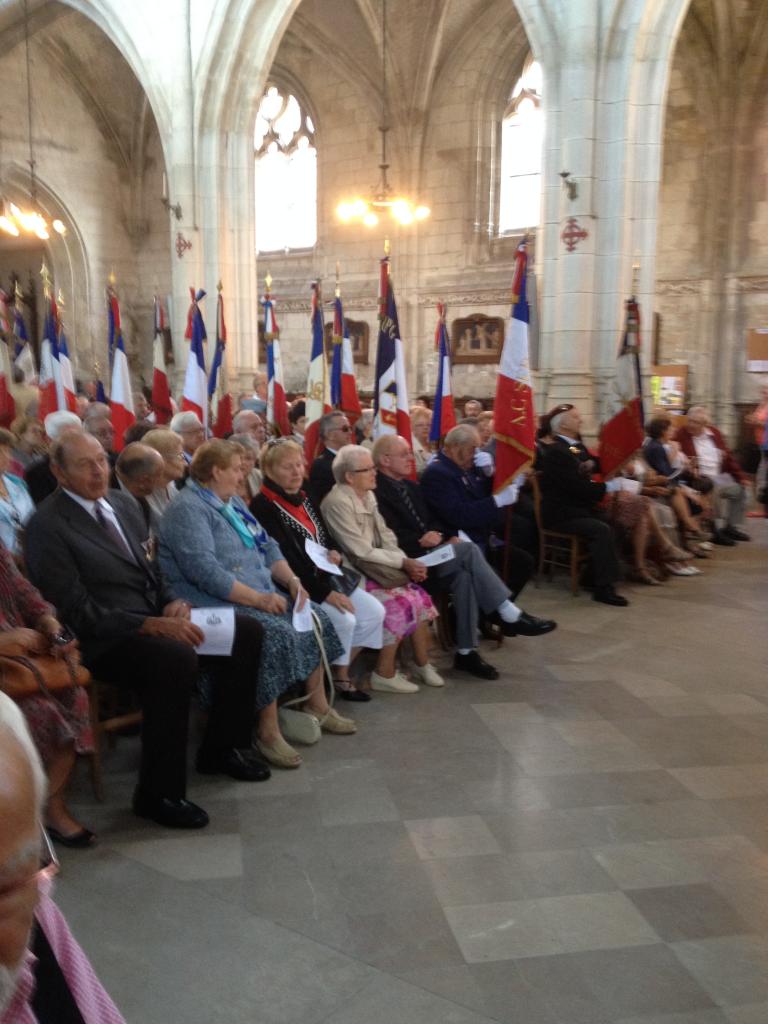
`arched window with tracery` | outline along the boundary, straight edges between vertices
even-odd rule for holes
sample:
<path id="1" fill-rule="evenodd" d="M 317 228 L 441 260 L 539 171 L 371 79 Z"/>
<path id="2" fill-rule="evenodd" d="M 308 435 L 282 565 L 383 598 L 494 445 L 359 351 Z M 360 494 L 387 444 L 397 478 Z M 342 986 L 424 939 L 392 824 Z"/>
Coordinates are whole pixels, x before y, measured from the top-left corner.
<path id="1" fill-rule="evenodd" d="M 543 115 L 541 106 L 542 74 L 538 62 L 530 60 L 516 84 L 502 121 L 501 132 L 500 189 L 498 232 L 502 234 L 537 226 L 540 219 L 542 151 L 543 139 Z"/>
<path id="2" fill-rule="evenodd" d="M 311 116 L 295 96 L 273 84 L 267 87 L 256 117 L 254 132 L 256 226 L 256 247 L 258 252 L 304 249 L 314 246 L 317 239 L 317 155 L 315 145 L 315 129 Z"/>

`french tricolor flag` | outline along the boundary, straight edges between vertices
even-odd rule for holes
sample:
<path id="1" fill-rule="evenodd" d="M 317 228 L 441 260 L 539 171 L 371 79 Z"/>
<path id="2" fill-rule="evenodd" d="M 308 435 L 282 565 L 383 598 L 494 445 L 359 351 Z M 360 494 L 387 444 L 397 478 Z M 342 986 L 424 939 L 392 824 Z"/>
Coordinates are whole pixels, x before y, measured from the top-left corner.
<path id="1" fill-rule="evenodd" d="M 152 395 L 151 400 L 155 424 L 162 425 L 169 423 L 172 416 L 172 408 L 165 359 L 165 353 L 164 330 L 166 325 L 165 320 L 165 311 L 159 296 L 154 297 L 154 309 L 155 329 L 153 347 L 153 364 Z"/>
<path id="2" fill-rule="evenodd" d="M 46 312 L 43 336 L 40 352 L 40 371 L 38 384 L 40 396 L 38 412 L 38 418 L 43 422 L 48 414 L 59 410 L 57 387 L 57 377 L 60 382 L 60 370 L 56 332 L 54 305 L 50 300 Z"/>
<path id="3" fill-rule="evenodd" d="M 61 387 L 60 407 L 70 411 L 76 411 L 76 396 L 73 369 L 69 355 L 67 339 L 62 326 L 59 331 L 58 341 L 59 361 L 61 369 Z M 65 404 L 61 405 L 62 397 Z"/>
<path id="4" fill-rule="evenodd" d="M 533 396 L 529 357 L 529 307 L 527 299 L 527 242 L 525 239 L 517 248 L 512 291 L 512 310 L 505 337 L 497 379 L 497 386 L 494 407 L 495 418 L 496 464 L 494 482 L 494 492 L 506 487 L 519 474 L 532 464 L 535 452 L 535 429 Z"/>
<path id="5" fill-rule="evenodd" d="M 451 373 L 450 350 L 445 320 L 446 308 L 441 302 L 438 306 L 438 322 L 436 330 L 436 346 L 438 353 L 438 376 L 429 435 L 430 442 L 439 443 L 456 424 L 455 408 L 453 402 Z"/>
<path id="6" fill-rule="evenodd" d="M 124 438 L 125 431 L 136 421 L 128 363 L 123 340 L 122 333 L 118 331 L 113 352 L 112 378 L 110 400 L 110 405 L 114 430 L 114 451 L 122 451 L 125 443 Z"/>
<path id="7" fill-rule="evenodd" d="M 342 302 L 337 290 L 337 294 L 334 304 L 333 354 L 331 372 L 331 403 L 332 407 L 346 414 L 352 427 L 360 416 L 362 411 L 357 391 L 352 349 L 343 313 Z"/>
<path id="8" fill-rule="evenodd" d="M 185 336 L 190 342 L 181 406 L 181 411 L 191 411 L 196 413 L 207 433 L 208 419 L 208 384 L 205 364 L 204 343 L 207 337 L 204 323 L 198 303 L 207 294 L 201 289 L 196 292 L 192 287 L 190 291 L 192 301 L 189 312 L 187 329 Z"/>
<path id="9" fill-rule="evenodd" d="M 412 439 L 404 354 L 393 287 L 391 282 L 389 256 L 384 256 L 381 261 L 379 330 L 375 375 L 374 398 L 374 437 L 378 438 L 384 434 L 396 434 L 402 436 L 411 445 Z"/>
<path id="10" fill-rule="evenodd" d="M 5 340 L 0 339 L 0 426 L 8 428 L 15 417 L 16 413 L 15 401 L 11 392 L 12 372 L 9 348 Z"/>
<path id="11" fill-rule="evenodd" d="M 213 418 L 213 435 L 218 438 L 223 438 L 232 433 L 233 429 L 232 402 L 231 395 L 228 390 L 225 351 L 227 335 L 224 314 L 223 298 L 219 290 L 217 308 L 216 347 L 208 385 L 208 390 Z"/>
<path id="12" fill-rule="evenodd" d="M 311 333 L 312 341 L 308 377 L 305 412 L 307 417 L 304 436 L 305 455 L 308 465 L 314 461 L 320 447 L 319 432 L 319 423 L 322 416 L 331 410 L 331 397 L 328 384 L 327 369 L 324 347 L 324 330 L 322 310 L 322 302 L 319 282 L 312 282 L 312 292 Z"/>
<path id="13" fill-rule="evenodd" d="M 291 432 L 283 380 L 283 372 L 279 338 L 279 329 L 274 314 L 274 303 L 268 291 L 263 301 L 264 309 L 264 333 L 267 344 L 267 425 L 277 436 L 288 436 Z"/>
<path id="14" fill-rule="evenodd" d="M 14 310 L 14 322 L 13 331 L 15 338 L 14 365 L 21 370 L 24 375 L 25 384 L 29 384 L 36 373 L 34 360 L 22 311 L 20 307 L 21 294 L 17 291 L 16 303 Z"/>

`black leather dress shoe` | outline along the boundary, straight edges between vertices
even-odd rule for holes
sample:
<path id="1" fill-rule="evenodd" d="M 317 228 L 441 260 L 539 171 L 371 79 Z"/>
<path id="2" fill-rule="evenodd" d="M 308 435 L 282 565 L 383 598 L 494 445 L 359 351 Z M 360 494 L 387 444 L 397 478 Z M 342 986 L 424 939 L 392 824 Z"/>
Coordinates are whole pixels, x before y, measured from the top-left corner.
<path id="1" fill-rule="evenodd" d="M 489 680 L 496 680 L 499 676 L 499 672 L 495 667 L 483 659 L 479 654 L 477 650 L 473 650 L 466 654 L 455 653 L 453 669 L 465 672 L 478 678 Z"/>
<path id="2" fill-rule="evenodd" d="M 200 807 L 185 799 L 172 799 L 163 797 L 147 796 L 137 789 L 134 794 L 133 803 L 133 811 L 137 816 L 150 819 L 165 827 L 183 829 L 197 829 L 205 827 L 209 822 L 208 814 Z"/>
<path id="3" fill-rule="evenodd" d="M 196 770 L 202 774 L 225 774 L 239 781 L 265 781 L 271 777 L 271 768 L 254 748 L 244 749 L 231 748 L 212 756 L 199 750 L 196 760 Z"/>
<path id="4" fill-rule="evenodd" d="M 499 625 L 502 632 L 505 636 L 539 636 L 553 631 L 557 626 L 556 621 L 539 618 L 524 612 L 514 623 L 503 621 L 497 612 L 492 619 Z"/>
<path id="5" fill-rule="evenodd" d="M 596 588 L 593 594 L 593 600 L 610 605 L 620 607 L 628 606 L 629 602 L 626 598 L 616 592 L 612 586 Z"/>
<path id="6" fill-rule="evenodd" d="M 726 526 L 722 532 L 727 537 L 734 541 L 751 541 L 751 536 L 743 530 L 737 527 Z"/>
<path id="7" fill-rule="evenodd" d="M 721 546 L 735 546 L 736 541 L 723 530 L 715 532 L 712 538 L 712 543 Z"/>

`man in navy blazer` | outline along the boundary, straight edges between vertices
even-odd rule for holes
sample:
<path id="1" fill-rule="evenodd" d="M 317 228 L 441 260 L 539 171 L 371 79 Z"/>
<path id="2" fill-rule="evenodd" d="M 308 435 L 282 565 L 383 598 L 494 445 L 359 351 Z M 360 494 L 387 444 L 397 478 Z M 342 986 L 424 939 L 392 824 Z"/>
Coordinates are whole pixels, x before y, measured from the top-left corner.
<path id="1" fill-rule="evenodd" d="M 445 438 L 443 450 L 429 463 L 420 480 L 421 488 L 431 512 L 455 534 L 461 530 L 487 553 L 492 533 L 503 538 L 508 505 L 516 503 L 518 488 L 512 485 L 493 496 L 490 478 L 481 478 L 475 471 L 475 454 L 480 447 L 480 437 L 476 428 L 467 424 L 460 424 L 449 431 Z M 508 577 L 506 581 L 514 595 L 520 592 L 533 573 L 534 561 L 529 553 L 513 545 L 510 550 Z"/>

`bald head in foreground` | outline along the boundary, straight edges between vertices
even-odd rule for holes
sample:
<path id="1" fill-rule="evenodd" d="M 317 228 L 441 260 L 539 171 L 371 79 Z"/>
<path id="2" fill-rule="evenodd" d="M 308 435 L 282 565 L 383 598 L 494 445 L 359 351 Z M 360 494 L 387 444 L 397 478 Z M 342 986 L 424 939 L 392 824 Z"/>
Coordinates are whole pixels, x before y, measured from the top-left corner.
<path id="1" fill-rule="evenodd" d="M 124 1024 L 124 1020 L 97 979 L 87 959 L 49 895 L 51 880 L 58 866 L 40 824 L 46 786 L 44 771 L 20 711 L 8 697 L 0 693 L 0 902 L 0 1024 L 29 1024 L 50 1020 L 82 1018 L 88 1024 Z M 64 985 L 51 983 L 58 977 Z"/>

